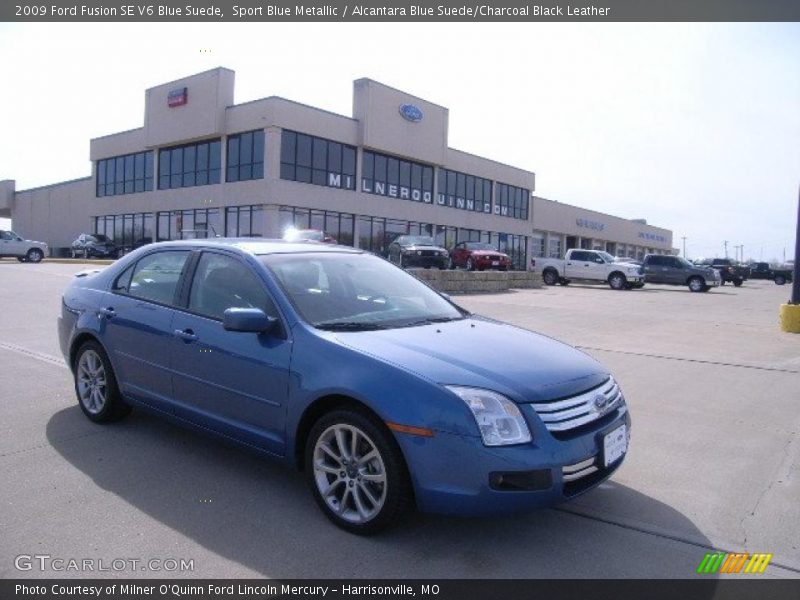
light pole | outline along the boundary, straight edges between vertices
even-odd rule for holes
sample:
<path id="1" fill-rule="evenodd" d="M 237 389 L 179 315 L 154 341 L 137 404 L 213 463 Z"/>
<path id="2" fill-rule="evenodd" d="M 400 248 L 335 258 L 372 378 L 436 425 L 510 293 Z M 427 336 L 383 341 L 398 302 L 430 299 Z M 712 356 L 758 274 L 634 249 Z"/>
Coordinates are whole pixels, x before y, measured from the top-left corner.
<path id="1" fill-rule="evenodd" d="M 728 249 L 727 251 L 728 241 L 726 240 L 724 240 L 723 245 L 724 243 L 725 258 L 728 258 Z"/>
<path id="2" fill-rule="evenodd" d="M 687 258 L 686 253 L 686 241 L 687 237 L 686 236 L 682 236 L 683 246 L 683 256 L 685 259 Z"/>

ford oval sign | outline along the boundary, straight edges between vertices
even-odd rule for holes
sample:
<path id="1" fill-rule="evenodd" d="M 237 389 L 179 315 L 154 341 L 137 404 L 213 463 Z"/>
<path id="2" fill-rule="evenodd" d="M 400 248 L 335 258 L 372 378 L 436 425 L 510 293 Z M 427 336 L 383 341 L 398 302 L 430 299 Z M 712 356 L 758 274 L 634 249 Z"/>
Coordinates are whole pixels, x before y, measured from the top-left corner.
<path id="1" fill-rule="evenodd" d="M 411 122 L 420 122 L 423 118 L 423 114 L 421 110 L 417 106 L 410 104 L 401 104 L 399 107 L 399 111 L 402 117 L 407 120 Z"/>

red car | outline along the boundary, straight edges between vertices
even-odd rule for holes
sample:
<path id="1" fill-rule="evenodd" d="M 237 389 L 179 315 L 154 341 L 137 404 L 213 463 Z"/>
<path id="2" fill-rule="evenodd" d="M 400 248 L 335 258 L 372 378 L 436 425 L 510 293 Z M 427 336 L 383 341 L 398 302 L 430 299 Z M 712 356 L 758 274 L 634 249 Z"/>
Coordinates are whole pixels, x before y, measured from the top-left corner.
<path id="1" fill-rule="evenodd" d="M 496 269 L 503 271 L 508 270 L 511 265 L 511 261 L 508 255 L 499 251 L 490 244 L 482 242 L 460 242 L 450 251 L 449 268 L 463 267 L 471 271 L 473 270 Z"/>

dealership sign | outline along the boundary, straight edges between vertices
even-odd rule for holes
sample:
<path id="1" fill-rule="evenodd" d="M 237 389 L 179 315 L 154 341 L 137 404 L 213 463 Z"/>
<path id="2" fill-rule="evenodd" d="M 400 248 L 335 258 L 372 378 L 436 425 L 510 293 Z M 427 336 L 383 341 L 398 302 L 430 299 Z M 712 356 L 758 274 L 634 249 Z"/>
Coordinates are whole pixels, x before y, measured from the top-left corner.
<path id="1" fill-rule="evenodd" d="M 373 181 L 368 179 L 362 179 L 362 191 L 368 193 L 415 201 L 428 203 L 432 203 L 432 193 L 429 191 L 377 181 Z"/>
<path id="2" fill-rule="evenodd" d="M 491 213 L 492 211 L 490 202 L 477 201 L 470 199 L 466 199 L 456 196 L 439 193 L 437 196 L 437 204 L 441 206 L 446 206 L 471 211 L 481 211 L 485 213 Z M 497 206 L 495 208 L 495 214 L 501 214 L 498 210 L 501 207 Z M 507 213 L 507 207 L 505 212 Z"/>
<path id="3" fill-rule="evenodd" d="M 187 104 L 188 100 L 188 88 L 185 87 L 172 90 L 168 93 L 168 107 L 172 108 L 180 106 Z"/>
<path id="4" fill-rule="evenodd" d="M 579 227 L 590 229 L 598 231 L 603 231 L 605 228 L 605 223 L 600 222 L 578 217 L 576 220 L 576 225 Z"/>
<path id="5" fill-rule="evenodd" d="M 413 122 L 420 122 L 423 118 L 423 114 L 420 108 L 412 104 L 401 104 L 399 107 L 399 111 L 402 117 L 408 121 Z"/>

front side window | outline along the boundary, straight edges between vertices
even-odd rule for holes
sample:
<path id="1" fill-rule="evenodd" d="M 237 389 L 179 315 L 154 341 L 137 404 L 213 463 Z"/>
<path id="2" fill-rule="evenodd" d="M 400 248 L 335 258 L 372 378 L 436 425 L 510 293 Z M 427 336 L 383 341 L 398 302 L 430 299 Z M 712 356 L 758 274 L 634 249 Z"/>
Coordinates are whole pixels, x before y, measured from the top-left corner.
<path id="1" fill-rule="evenodd" d="M 380 258 L 369 254 L 331 253 L 309 253 L 298 254 L 276 254 L 262 257 L 263 262 L 277 278 L 281 286 L 302 317 L 311 325 L 320 329 L 353 331 L 402 327 L 462 319 L 463 314 L 438 294 L 411 275 Z"/>
<path id="2" fill-rule="evenodd" d="M 255 275 L 248 266 L 233 257 L 204 251 L 199 261 L 192 284 L 189 297 L 189 310 L 204 316 L 221 321 L 227 308 L 257 308 L 263 310 L 269 316 L 277 317 L 277 312 L 263 284 Z"/>
<path id="3" fill-rule="evenodd" d="M 131 279 L 126 291 L 131 296 L 163 304 L 173 304 L 178 283 L 184 266 L 189 255 L 189 251 L 165 251 L 147 255 L 137 262 L 133 270 Z M 125 282 L 118 279 L 118 285 Z"/>

